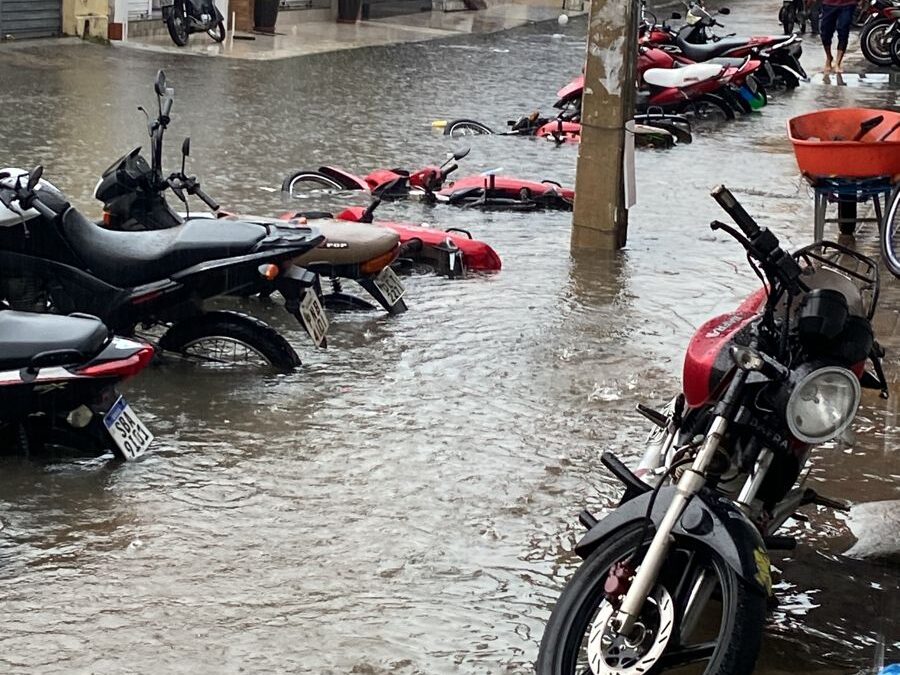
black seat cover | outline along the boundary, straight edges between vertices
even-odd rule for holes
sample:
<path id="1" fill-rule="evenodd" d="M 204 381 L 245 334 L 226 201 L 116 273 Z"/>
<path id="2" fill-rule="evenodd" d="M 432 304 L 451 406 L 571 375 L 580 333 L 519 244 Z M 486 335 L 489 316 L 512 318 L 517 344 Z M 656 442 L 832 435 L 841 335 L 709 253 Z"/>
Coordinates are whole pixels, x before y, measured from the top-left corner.
<path id="1" fill-rule="evenodd" d="M 696 62 L 703 62 L 720 56 L 733 49 L 747 46 L 748 40 L 741 38 L 726 38 L 718 41 L 705 44 L 693 44 L 686 41 L 682 38 L 678 38 L 677 44 L 685 56 Z"/>
<path id="2" fill-rule="evenodd" d="M 162 230 L 130 232 L 111 231 L 96 225 L 71 207 L 64 216 L 65 234 L 71 246 L 95 275 L 113 286 L 128 288 L 163 279 L 173 273 L 202 262 L 250 253 L 257 243 L 268 235 L 266 228 L 257 224 L 224 219 L 196 218 L 175 227 Z"/>
<path id="3" fill-rule="evenodd" d="M 26 367 L 34 356 L 43 352 L 63 350 L 76 350 L 82 353 L 86 361 L 97 354 L 105 345 L 109 335 L 107 327 L 100 321 L 92 318 L 30 313 L 3 309 L 0 313 L 0 370 Z"/>

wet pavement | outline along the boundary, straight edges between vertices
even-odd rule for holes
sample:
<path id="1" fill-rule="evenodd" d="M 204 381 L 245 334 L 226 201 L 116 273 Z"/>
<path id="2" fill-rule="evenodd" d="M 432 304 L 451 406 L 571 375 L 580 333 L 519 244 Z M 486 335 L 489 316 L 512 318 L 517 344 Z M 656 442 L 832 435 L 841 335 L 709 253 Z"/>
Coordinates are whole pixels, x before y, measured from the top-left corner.
<path id="1" fill-rule="evenodd" d="M 424 276 L 408 279 L 410 312 L 392 319 L 377 313 L 335 317 L 327 351 L 314 352 L 279 308 L 249 301 L 244 306 L 289 333 L 306 363 L 295 375 L 257 379 L 171 367 L 154 368 L 126 387 L 129 398 L 159 439 L 148 456 L 130 466 L 94 461 L 40 464 L 18 458 L 0 461 L 0 587 L 0 671 L 14 673 L 227 673 L 240 672 L 379 673 L 528 673 L 551 606 L 575 566 L 576 514 L 586 504 L 599 511 L 613 503 L 619 490 L 599 463 L 605 449 L 636 462 L 647 427 L 633 409 L 637 402 L 664 402 L 679 386 L 683 349 L 698 323 L 737 304 L 757 284 L 736 244 L 706 227 L 719 213 L 707 192 L 719 181 L 733 187 L 748 209 L 795 247 L 811 241 L 813 200 L 800 179 L 784 128 L 789 116 L 831 105 L 897 106 L 897 79 L 847 77 L 850 86 L 805 85 L 792 94 L 775 96 L 761 114 L 698 130 L 692 146 L 638 154 L 639 205 L 633 210 L 627 250 L 611 264 L 569 256 L 569 214 L 480 214 L 408 204 L 384 205 L 381 216 L 467 228 L 493 245 L 505 260 L 501 274 L 453 281 Z M 177 94 L 167 151 L 174 162 L 181 134 L 193 136 L 191 165 L 210 193 L 230 209 L 268 215 L 289 207 L 274 189 L 290 169 L 333 163 L 355 169 L 425 164 L 454 146 L 432 132 L 431 120 L 473 116 L 496 126 L 537 106 L 549 110 L 556 90 L 581 68 L 584 19 L 563 28 L 545 23 L 506 32 L 260 63 L 54 44 L 0 51 L 7 94 L 0 106 L 5 165 L 45 164 L 45 175 L 93 216 L 100 212 L 90 195 L 97 177 L 115 157 L 146 140 L 137 104 L 151 105 L 155 69 L 164 67 Z M 758 673 L 869 673 L 879 659 L 900 661 L 897 563 L 843 558 L 855 540 L 843 519 L 814 509 L 796 530 L 803 544 L 790 559 L 780 559 L 782 604 L 768 628 Z M 853 445 L 832 444 L 815 452 L 811 478 L 822 493 L 856 503 L 897 500 L 897 395 L 885 402 L 866 392 Z M 577 149 L 513 138 L 477 137 L 460 174 L 502 166 L 507 172 L 573 183 Z M 886 278 L 876 330 L 888 350 L 887 375 L 898 392 L 900 286 Z M 777 2 L 735 4 L 728 28 L 740 32 L 776 31 Z M 890 502 L 874 519 L 895 535 L 896 510 Z M 875 256 L 876 236 L 867 225 L 855 244 Z M 810 47 L 804 61 L 814 70 L 821 57 Z"/>
<path id="2" fill-rule="evenodd" d="M 351 24 L 317 20 L 307 20 L 304 12 L 290 13 L 289 21 L 282 17 L 275 35 L 248 34 L 229 37 L 221 44 L 215 43 L 204 34 L 192 35 L 188 45 L 182 48 L 176 47 L 164 31 L 156 35 L 133 38 L 126 42 L 114 43 L 116 47 L 174 54 L 187 54 L 249 60 L 274 60 L 342 50 L 420 42 L 469 34 L 483 35 L 557 18 L 561 11 L 548 7 L 516 5 L 494 5 L 480 11 L 428 12 L 362 21 Z M 568 12 L 574 16 L 584 12 Z"/>

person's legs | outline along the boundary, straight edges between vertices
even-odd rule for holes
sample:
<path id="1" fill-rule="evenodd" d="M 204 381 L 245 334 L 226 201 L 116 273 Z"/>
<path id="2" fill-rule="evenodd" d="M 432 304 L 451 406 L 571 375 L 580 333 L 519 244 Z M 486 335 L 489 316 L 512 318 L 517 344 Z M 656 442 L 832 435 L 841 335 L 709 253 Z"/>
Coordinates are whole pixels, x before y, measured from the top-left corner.
<path id="1" fill-rule="evenodd" d="M 842 73 L 842 62 L 848 46 L 850 33 L 855 7 L 851 6 L 840 7 L 841 11 L 837 19 L 836 29 L 838 37 L 837 58 L 835 64 L 835 72 Z"/>
<path id="2" fill-rule="evenodd" d="M 823 5 L 820 23 L 820 34 L 822 43 L 826 56 L 826 61 L 824 71 L 827 74 L 831 72 L 833 65 L 833 55 L 831 47 L 834 34 L 837 27 L 837 22 L 841 7 L 830 5 Z"/>

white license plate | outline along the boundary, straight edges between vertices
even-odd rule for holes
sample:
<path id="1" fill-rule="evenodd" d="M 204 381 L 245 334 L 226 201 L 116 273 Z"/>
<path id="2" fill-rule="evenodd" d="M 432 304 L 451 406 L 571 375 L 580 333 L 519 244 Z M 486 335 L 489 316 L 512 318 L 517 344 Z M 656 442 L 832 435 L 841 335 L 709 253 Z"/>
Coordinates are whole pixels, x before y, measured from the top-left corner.
<path id="1" fill-rule="evenodd" d="M 405 294 L 406 290 L 399 278 L 390 266 L 386 266 L 377 276 L 374 280 L 374 283 L 385 297 L 389 306 L 395 305 L 402 297 Z"/>
<path id="2" fill-rule="evenodd" d="M 160 0 L 160 8 L 166 7 L 175 5 L 174 4 L 174 0 Z"/>
<path id="3" fill-rule="evenodd" d="M 104 424 L 114 441 L 121 451 L 126 460 L 132 460 L 143 454 L 155 438 L 138 418 L 124 398 L 120 396 L 114 405 L 106 414 L 103 420 Z"/>
<path id="4" fill-rule="evenodd" d="M 313 289 L 308 289 L 300 305 L 300 312 L 304 325 L 314 344 L 318 347 L 323 346 L 328 330 L 329 322 L 318 296 Z"/>

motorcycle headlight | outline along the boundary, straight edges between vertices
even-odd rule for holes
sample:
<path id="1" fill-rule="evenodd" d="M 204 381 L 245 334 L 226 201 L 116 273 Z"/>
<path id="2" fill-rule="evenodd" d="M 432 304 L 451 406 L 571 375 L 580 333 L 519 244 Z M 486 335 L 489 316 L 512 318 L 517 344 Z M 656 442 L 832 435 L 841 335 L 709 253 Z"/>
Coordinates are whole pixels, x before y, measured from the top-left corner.
<path id="1" fill-rule="evenodd" d="M 852 422 L 860 401 L 861 389 L 858 379 L 851 371 L 840 367 L 830 366 L 814 370 L 800 379 L 792 390 L 785 409 L 787 424 L 793 436 L 802 441 L 813 444 L 823 443 L 840 435 Z"/>

